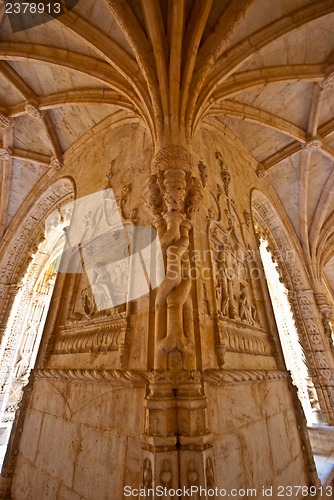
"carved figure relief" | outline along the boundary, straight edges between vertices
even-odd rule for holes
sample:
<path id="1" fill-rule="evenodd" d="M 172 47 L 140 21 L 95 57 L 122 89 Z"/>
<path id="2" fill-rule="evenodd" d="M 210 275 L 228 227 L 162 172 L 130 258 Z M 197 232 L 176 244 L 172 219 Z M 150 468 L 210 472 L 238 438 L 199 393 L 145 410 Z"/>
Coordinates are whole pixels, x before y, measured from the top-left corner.
<path id="1" fill-rule="evenodd" d="M 215 487 L 214 471 L 213 464 L 211 457 L 207 457 L 206 462 L 206 485 L 208 489 L 214 489 Z"/>
<path id="2" fill-rule="evenodd" d="M 198 481 L 199 477 L 198 468 L 194 460 L 192 458 L 188 463 L 187 477 L 188 481 L 188 485 L 189 487 L 198 485 Z"/>
<path id="3" fill-rule="evenodd" d="M 146 458 L 144 461 L 143 470 L 143 480 L 142 484 L 144 489 L 151 489 L 152 487 L 153 474 L 152 473 L 152 464 L 150 459 Z"/>
<path id="4" fill-rule="evenodd" d="M 168 490 L 171 486 L 172 478 L 172 470 L 170 462 L 168 459 L 164 459 L 162 465 L 162 469 L 160 473 L 160 479 L 162 486 L 167 488 Z"/>
<path id="5" fill-rule="evenodd" d="M 134 226 L 138 221 L 138 211 L 137 207 L 132 208 L 129 213 L 125 213 L 128 197 L 131 192 L 131 184 L 126 184 L 122 189 L 118 197 L 114 197 L 112 187 L 114 176 L 114 160 L 110 164 L 110 170 L 106 177 L 104 189 L 101 193 L 102 203 L 83 214 L 82 222 L 85 233 L 82 239 L 79 258 L 83 271 L 80 281 L 77 285 L 77 298 L 69 312 L 69 321 L 92 319 L 96 317 L 117 315 L 126 310 L 127 290 L 129 275 L 128 262 L 124 258 L 130 254 L 130 248 L 132 241 L 132 233 L 124 230 L 127 226 Z M 85 275 L 85 270 L 89 276 L 89 281 Z"/>
<path id="6" fill-rule="evenodd" d="M 211 208 L 208 214 L 208 232 L 214 271 L 215 293 L 218 317 L 221 319 L 226 318 L 237 320 L 252 326 L 260 326 L 258 314 L 252 295 L 252 286 L 247 262 L 249 258 L 249 250 L 245 242 L 235 204 L 229 195 L 229 186 L 231 178 L 227 168 L 222 159 L 221 153 L 217 152 L 216 157 L 220 166 L 220 172 L 223 186 L 217 184 L 217 194 L 215 198 L 217 209 L 216 219 Z"/>
<path id="7" fill-rule="evenodd" d="M 155 369 L 168 369 L 168 358 L 176 360 L 181 359 L 177 353 L 181 353 L 182 369 L 195 369 L 195 358 L 193 338 L 193 307 L 190 295 L 191 281 L 189 274 L 189 261 L 187 257 L 189 245 L 189 233 L 192 227 L 191 220 L 196 212 L 203 195 L 202 181 L 190 175 L 192 160 L 190 153 L 185 149 L 175 146 L 171 146 L 162 150 L 155 159 L 153 165 L 155 171 L 147 181 L 144 193 L 144 197 L 147 206 L 153 216 L 153 223 L 158 232 L 165 261 L 166 275 L 157 292 L 155 303 Z M 175 356 L 171 353 L 175 350 Z"/>

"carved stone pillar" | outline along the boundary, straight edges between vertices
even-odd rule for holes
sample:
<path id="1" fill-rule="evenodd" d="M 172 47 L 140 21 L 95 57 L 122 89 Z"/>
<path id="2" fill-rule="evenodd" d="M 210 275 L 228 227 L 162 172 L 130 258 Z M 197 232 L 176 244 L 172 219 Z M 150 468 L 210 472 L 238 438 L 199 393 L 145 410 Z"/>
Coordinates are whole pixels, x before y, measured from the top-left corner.
<path id="1" fill-rule="evenodd" d="M 191 176 L 192 160 L 191 154 L 185 149 L 175 146 L 169 146 L 158 153 L 153 163 L 153 173 L 146 184 L 145 195 L 147 205 L 153 216 L 153 223 L 159 234 L 165 262 L 165 277 L 158 290 L 155 301 L 155 328 L 154 369 L 159 370 L 175 369 L 196 370 L 196 360 L 193 331 L 193 321 L 192 317 L 193 307 L 190 295 L 191 283 L 188 255 L 189 245 L 189 233 L 192 227 L 191 219 L 197 210 L 202 197 L 203 186 L 200 180 Z"/>
<path id="2" fill-rule="evenodd" d="M 308 339 L 310 350 L 308 354 L 313 358 L 313 368 L 311 376 L 313 381 L 314 387 L 317 393 L 323 419 L 329 424 L 333 424 L 334 420 L 334 369 L 332 361 L 329 357 L 327 351 L 327 346 L 325 346 L 323 336 L 316 321 L 317 311 L 313 290 L 304 290 L 302 291 L 296 291 L 291 297 L 298 315 L 297 322 L 298 328 L 304 329 Z"/>
<path id="3" fill-rule="evenodd" d="M 3 500 L 9 500 L 12 498 L 11 493 L 11 486 L 15 470 L 21 436 L 23 430 L 23 426 L 29 405 L 31 400 L 34 381 L 34 371 L 31 371 L 28 384 L 23 388 L 23 396 L 16 412 L 12 430 L 5 457 L 1 473 L 0 482 L 0 498 Z"/>
<path id="4" fill-rule="evenodd" d="M 208 431 L 207 420 L 207 400 L 203 393 L 201 374 L 196 371 L 182 371 L 174 375 L 167 371 L 152 371 L 150 378 L 150 393 L 146 401 L 147 419 L 146 433 L 142 438 L 142 488 L 157 490 L 157 486 L 169 489 L 199 487 L 209 489 L 214 487 L 214 462 L 213 449 L 211 443 L 211 435 Z"/>
<path id="5" fill-rule="evenodd" d="M 333 354 L 334 341 L 333 320 L 333 309 L 329 302 L 328 298 L 326 294 L 322 292 L 314 292 L 314 298 L 319 310 L 322 320 L 323 327 L 327 342 L 327 346 Z"/>
<path id="6" fill-rule="evenodd" d="M 153 371 L 150 377 L 150 393 L 146 401 L 147 419 L 147 426 L 145 435 L 142 438 L 142 446 L 143 450 L 142 457 L 143 468 L 142 483 L 141 487 L 147 489 L 160 487 L 173 488 L 177 488 L 179 483 L 178 476 L 177 427 L 177 417 L 175 396 L 173 390 L 171 375 L 169 371 L 159 372 Z"/>
<path id="7" fill-rule="evenodd" d="M 212 448 L 207 427 L 207 402 L 203 392 L 201 374 L 196 369 L 198 365 L 193 326 L 193 306 L 190 292 L 192 286 L 188 254 L 189 248 L 189 234 L 192 229 L 192 218 L 202 198 L 204 182 L 191 175 L 192 159 L 188 151 L 174 145 L 162 150 L 155 158 L 153 164 L 153 173 L 146 184 L 145 193 L 146 203 L 153 216 L 153 223 L 158 232 L 165 262 L 165 277 L 156 293 L 155 302 L 154 370 L 151 375 L 150 392 L 146 402 L 147 416 L 147 429 L 142 441 L 143 445 L 143 470 L 142 487 L 154 489 L 158 486 L 173 488 L 212 485 L 214 476 Z"/>
<path id="8" fill-rule="evenodd" d="M 29 296 L 22 297 L 18 308 L 19 310 L 16 316 L 18 319 L 15 323 L 15 317 L 11 314 L 15 299 L 22 287 L 22 284 L 13 284 L 8 287 L 7 302 L 6 310 L 2 320 L 0 331 L 1 335 L 1 341 L 0 358 L 1 362 L 0 375 L 0 390 L 5 382 L 7 374 L 13 359 L 17 342 L 17 335 L 19 334 L 22 321 L 23 323 L 24 311 L 25 311 L 29 301 Z M 9 323 L 10 317 L 13 322 Z M 18 315 L 20 311 L 22 315 Z"/>

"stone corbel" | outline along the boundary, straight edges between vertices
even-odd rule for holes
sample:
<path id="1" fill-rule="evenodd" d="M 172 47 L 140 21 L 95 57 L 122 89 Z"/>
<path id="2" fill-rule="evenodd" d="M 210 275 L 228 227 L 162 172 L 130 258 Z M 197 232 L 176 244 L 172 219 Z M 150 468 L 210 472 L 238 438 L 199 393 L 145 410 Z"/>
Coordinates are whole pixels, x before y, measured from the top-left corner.
<path id="1" fill-rule="evenodd" d="M 303 149 L 311 153 L 321 150 L 322 146 L 322 141 L 318 138 L 311 137 L 308 141 L 303 144 Z"/>
<path id="2" fill-rule="evenodd" d="M 41 111 L 38 107 L 38 106 L 33 103 L 30 102 L 25 105 L 25 110 L 28 115 L 37 120 L 42 120 L 44 116 L 43 111 Z"/>
<path id="3" fill-rule="evenodd" d="M 0 159 L 4 161 L 9 161 L 11 159 L 12 151 L 10 149 L 6 148 L 0 148 Z"/>
<path id="4" fill-rule="evenodd" d="M 263 164 L 259 163 L 257 169 L 256 168 L 256 173 L 259 178 L 263 178 L 267 176 L 267 171 L 264 167 Z"/>
<path id="5" fill-rule="evenodd" d="M 64 164 L 60 161 L 60 159 L 55 156 L 52 156 L 50 160 L 50 162 L 49 166 L 57 171 L 59 171 L 63 168 Z"/>

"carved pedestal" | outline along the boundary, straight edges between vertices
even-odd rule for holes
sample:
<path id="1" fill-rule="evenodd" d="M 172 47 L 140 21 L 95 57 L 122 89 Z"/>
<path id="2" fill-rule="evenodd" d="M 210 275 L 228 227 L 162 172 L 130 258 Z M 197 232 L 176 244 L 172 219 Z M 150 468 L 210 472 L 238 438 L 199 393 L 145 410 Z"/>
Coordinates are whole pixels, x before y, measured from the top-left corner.
<path id="1" fill-rule="evenodd" d="M 146 401 L 147 419 L 147 426 L 146 433 L 142 438 L 142 487 L 152 494 L 152 498 L 157 498 L 158 487 L 173 489 L 201 488 L 208 489 L 214 487 L 214 460 L 211 439 L 207 426 L 207 402 L 203 392 L 200 372 L 183 371 L 173 375 L 168 371 L 161 372 L 155 371 L 151 373 L 150 386 L 150 393 Z"/>

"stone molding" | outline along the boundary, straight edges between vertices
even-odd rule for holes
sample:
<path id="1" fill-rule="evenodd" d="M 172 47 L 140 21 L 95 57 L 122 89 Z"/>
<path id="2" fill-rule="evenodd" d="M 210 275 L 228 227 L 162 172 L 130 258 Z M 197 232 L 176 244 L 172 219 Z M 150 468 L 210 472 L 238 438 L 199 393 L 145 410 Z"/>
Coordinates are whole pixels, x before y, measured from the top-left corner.
<path id="1" fill-rule="evenodd" d="M 160 372 L 152 371 L 152 372 L 136 370 L 100 370 L 78 369 L 34 369 L 34 379 L 61 380 L 82 381 L 93 382 L 104 381 L 122 385 L 144 386 L 152 382 L 152 377 L 155 379 Z M 182 371 L 184 377 L 188 378 L 190 383 L 201 383 L 201 381 L 218 384 L 223 383 L 239 383 L 266 380 L 282 380 L 289 377 L 289 372 L 277 370 L 218 370 L 210 369 L 203 372 L 194 372 Z M 165 384 L 165 379 L 169 380 L 169 371 L 160 373 L 163 379 L 158 381 Z M 180 384 L 187 382 L 181 379 Z"/>
<path id="2" fill-rule="evenodd" d="M 35 379 L 60 380 L 67 380 L 81 382 L 79 381 L 92 382 L 101 382 L 103 381 L 123 386 L 144 386 L 148 383 L 149 377 L 148 372 L 143 371 L 131 370 L 126 371 L 120 370 L 100 370 L 78 369 L 38 369 L 34 371 Z"/>
<path id="3" fill-rule="evenodd" d="M 229 383 L 248 382 L 266 380 L 280 380 L 285 379 L 289 377 L 289 372 L 285 371 L 273 370 L 206 370 L 203 375 L 203 380 L 206 382 L 218 384 L 224 383 Z"/>
<path id="4" fill-rule="evenodd" d="M 0 113 L 0 128 L 6 129 L 12 126 L 13 125 L 13 121 L 12 121 L 11 117 L 8 116 L 4 114 Z"/>
<path id="5" fill-rule="evenodd" d="M 54 354 L 85 353 L 88 352 L 105 352 L 119 349 L 119 347 L 124 346 L 125 333 L 127 326 L 127 319 L 122 319 L 111 320 L 107 323 L 105 323 L 90 325 L 85 328 L 74 328 L 69 331 L 68 328 L 63 328 L 59 331 L 60 335 L 55 344 Z"/>
<path id="6" fill-rule="evenodd" d="M 262 193 L 258 193 L 252 200 L 255 220 L 269 243 L 271 253 L 274 259 L 278 262 L 282 280 L 288 292 L 289 300 L 293 313 L 301 345 L 305 354 L 310 375 L 310 380 L 317 392 L 313 391 L 315 398 L 313 405 L 317 412 L 323 412 L 327 422 L 332 421 L 334 404 L 334 381 L 330 368 L 329 360 L 325 350 L 324 337 L 322 326 L 317 317 L 318 310 L 315 299 L 315 292 L 311 289 L 300 259 L 293 244 L 289 240 L 283 224 L 272 206 Z"/>

